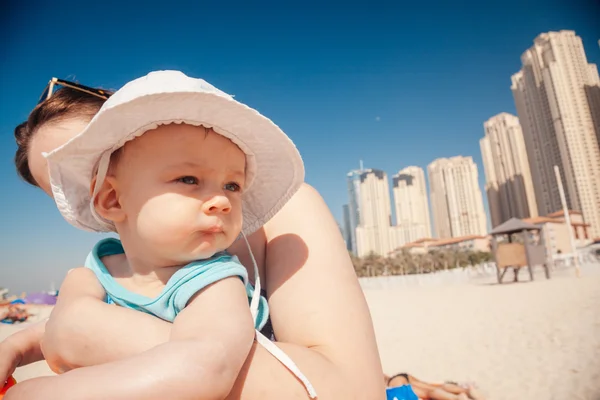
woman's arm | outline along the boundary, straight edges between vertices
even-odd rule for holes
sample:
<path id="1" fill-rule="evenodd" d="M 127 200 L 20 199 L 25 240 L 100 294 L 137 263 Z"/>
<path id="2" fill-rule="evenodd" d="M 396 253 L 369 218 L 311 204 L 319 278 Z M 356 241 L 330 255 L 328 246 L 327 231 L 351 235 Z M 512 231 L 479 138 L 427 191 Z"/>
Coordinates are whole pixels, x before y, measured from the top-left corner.
<path id="1" fill-rule="evenodd" d="M 299 353 L 294 360 L 301 365 L 304 357 L 324 362 L 329 367 L 313 371 L 308 368 L 304 372 L 310 380 L 320 379 L 318 374 L 335 375 L 348 391 L 347 397 L 340 396 L 336 398 L 369 400 L 385 398 L 382 382 L 383 375 L 370 314 L 348 253 L 338 228 L 322 198 L 315 189 L 305 184 L 283 209 L 264 226 L 267 239 L 266 274 L 272 323 L 279 341 L 290 343 L 309 349 L 305 356 Z M 322 393 L 327 392 L 327 382 L 320 385 L 315 381 L 315 388 L 323 400 Z"/>
<path id="2" fill-rule="evenodd" d="M 259 264 L 264 252 L 260 235 L 266 235 L 268 241 L 266 258 L 267 268 L 266 277 L 272 319 L 280 346 L 295 362 L 315 387 L 320 400 L 346 399 L 367 400 L 384 399 L 385 395 L 381 381 L 383 376 L 369 312 L 350 260 L 334 220 L 319 194 L 308 185 L 304 185 L 283 209 L 261 230 L 249 238 Z M 168 341 L 170 324 L 141 313 L 89 300 L 87 304 L 71 308 L 72 313 L 56 314 L 56 323 L 64 322 L 61 346 L 64 351 L 70 344 L 66 338 L 76 336 L 90 348 L 112 344 L 110 356 L 118 359 Z M 261 346 L 255 343 L 230 395 L 229 400 L 249 400 L 308 399 L 307 392 L 299 381 L 277 360 Z M 108 330 L 102 322 L 108 319 L 119 320 L 115 331 Z M 240 250 L 240 258 L 243 262 L 248 257 Z M 84 309 L 93 315 L 78 316 Z"/>
<path id="3" fill-rule="evenodd" d="M 257 260 L 266 257 L 266 272 L 261 273 L 266 280 L 271 316 L 279 346 L 291 357 L 312 383 L 321 400 L 335 399 L 376 400 L 385 398 L 383 376 L 370 315 L 360 286 L 338 228 L 321 196 L 310 185 L 304 185 L 286 206 L 253 237 L 263 236 L 267 242 L 266 251 L 253 247 L 261 241 L 249 239 Z M 289 399 L 309 399 L 306 391 L 300 382 L 261 346 L 255 345 L 228 400 Z M 237 243 L 234 249 L 242 262 L 248 262 L 249 256 Z"/>

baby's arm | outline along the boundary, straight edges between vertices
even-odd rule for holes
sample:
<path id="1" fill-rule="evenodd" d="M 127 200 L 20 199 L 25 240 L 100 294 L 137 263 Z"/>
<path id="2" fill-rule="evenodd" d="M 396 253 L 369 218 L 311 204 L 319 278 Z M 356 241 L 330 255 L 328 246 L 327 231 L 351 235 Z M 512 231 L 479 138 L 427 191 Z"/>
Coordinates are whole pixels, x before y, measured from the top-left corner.
<path id="1" fill-rule="evenodd" d="M 58 339 L 53 335 L 62 332 L 55 327 L 56 322 L 53 317 L 53 315 L 71 307 L 80 301 L 92 300 L 101 301 L 105 298 L 106 294 L 103 288 L 92 271 L 86 268 L 75 268 L 68 272 L 61 286 L 56 304 L 47 322 L 41 345 L 44 357 L 51 369 L 55 372 L 60 373 L 70 369 L 79 367 L 82 365 L 74 365 L 66 362 L 64 358 L 58 356 L 56 349 L 53 348 L 53 343 Z M 74 342 L 74 338 L 64 338 L 64 340 L 69 340 L 73 347 L 77 348 L 78 344 Z M 87 348 L 86 353 L 94 352 L 97 349 L 91 348 Z M 78 359 L 73 354 L 69 359 Z M 112 321 L 106 321 L 108 325 Z M 89 312 L 83 309 L 82 312 Z"/>
<path id="2" fill-rule="evenodd" d="M 14 372 L 16 368 L 30 364 L 44 359 L 40 345 L 44 332 L 46 320 L 39 322 L 13 334 L 0 343 L 0 385 L 2 385 L 10 375 Z"/>
<path id="3" fill-rule="evenodd" d="M 51 318 L 46 327 L 43 350 L 47 360 L 52 362 L 64 371 L 71 368 L 92 366 L 125 358 L 143 352 L 169 340 L 172 324 L 145 313 L 105 303 L 105 292 L 94 273 L 86 268 L 76 268 L 69 273 L 62 284 L 58 303 L 53 310 Z"/>
<path id="4" fill-rule="evenodd" d="M 0 382 L 4 382 L 8 376 L 14 372 L 16 368 L 35 362 L 43 360 L 45 356 L 44 352 L 49 353 L 48 363 L 56 373 L 63 369 L 61 363 L 52 362 L 54 354 L 50 346 L 42 346 L 47 343 L 44 340 L 47 326 L 53 327 L 49 320 L 44 320 L 15 333 L 0 343 Z M 55 310 L 67 307 L 76 299 L 88 296 L 95 298 L 102 298 L 104 292 L 91 271 L 79 268 L 70 271 L 62 284 Z"/>
<path id="5" fill-rule="evenodd" d="M 197 400 L 214 400 L 226 398 L 252 346 L 254 335 L 254 327 L 243 283 L 237 276 L 222 280 L 203 289 L 175 319 L 170 341 L 145 352 L 122 360 L 91 367 L 77 369 L 56 377 L 37 378 L 17 384 L 10 390 L 5 400 L 18 399 L 30 399 L 65 400 L 86 398 L 90 400 L 110 398 L 116 400 L 143 400 L 171 398 Z"/>
<path id="6" fill-rule="evenodd" d="M 243 282 L 239 277 L 235 276 L 221 280 L 207 287 L 193 297 L 185 308 L 175 319 L 171 333 L 171 341 L 185 341 L 190 343 L 190 347 L 196 349 L 194 356 L 198 366 L 196 371 L 190 371 L 190 374 L 195 375 L 195 383 L 198 387 L 198 394 L 204 393 L 211 398 L 224 399 L 231 390 L 246 359 L 253 343 L 255 334 L 254 323 L 248 304 L 248 300 Z M 204 399 L 203 394 L 197 398 Z"/>

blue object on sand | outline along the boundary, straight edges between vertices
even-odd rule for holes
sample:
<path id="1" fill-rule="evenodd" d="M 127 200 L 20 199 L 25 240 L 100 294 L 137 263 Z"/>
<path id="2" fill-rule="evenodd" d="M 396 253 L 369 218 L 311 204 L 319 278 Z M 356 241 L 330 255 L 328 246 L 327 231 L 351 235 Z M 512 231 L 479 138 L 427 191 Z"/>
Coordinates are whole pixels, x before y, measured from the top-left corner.
<path id="1" fill-rule="evenodd" d="M 387 388 L 386 392 L 387 396 L 387 400 L 418 400 L 418 398 L 412 389 L 411 385 L 404 385 L 400 386 L 391 388 Z"/>

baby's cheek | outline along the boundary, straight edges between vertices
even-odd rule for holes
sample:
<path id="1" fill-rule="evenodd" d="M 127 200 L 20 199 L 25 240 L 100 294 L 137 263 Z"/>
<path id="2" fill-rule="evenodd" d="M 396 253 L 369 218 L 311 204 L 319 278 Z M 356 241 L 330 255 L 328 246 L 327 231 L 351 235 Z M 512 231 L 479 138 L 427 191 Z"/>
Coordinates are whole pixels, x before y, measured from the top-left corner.
<path id="1" fill-rule="evenodd" d="M 149 202 L 139 211 L 137 222 L 137 228 L 140 235 L 151 237 L 156 244 L 165 244 L 188 234 L 199 215 L 193 212 L 190 208 L 167 202 Z"/>

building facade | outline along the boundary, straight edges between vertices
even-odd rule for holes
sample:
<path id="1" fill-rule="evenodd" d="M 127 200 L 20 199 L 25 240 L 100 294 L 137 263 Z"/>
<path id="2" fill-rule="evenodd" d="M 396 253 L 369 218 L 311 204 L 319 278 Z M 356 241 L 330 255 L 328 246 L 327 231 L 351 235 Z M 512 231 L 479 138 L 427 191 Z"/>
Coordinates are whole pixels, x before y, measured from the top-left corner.
<path id="1" fill-rule="evenodd" d="M 600 144 L 600 83 L 593 85 L 586 85 L 585 88 L 586 95 L 588 102 L 590 113 L 594 127 L 595 132 L 598 143 Z"/>
<path id="2" fill-rule="evenodd" d="M 359 204 L 359 210 L 360 220 L 356 230 L 357 256 L 362 257 L 373 253 L 386 257 L 393 248 L 391 240 L 391 212 L 388 181 L 386 173 L 380 170 L 372 169 L 367 169 L 360 174 L 358 182 Z"/>
<path id="3" fill-rule="evenodd" d="M 424 238 L 431 237 L 431 224 L 425 176 L 423 169 L 415 166 L 411 166 L 400 170 L 392 179 L 395 214 L 396 216 L 395 239 L 394 246 L 400 246 Z"/>
<path id="4" fill-rule="evenodd" d="M 512 90 L 525 141 L 539 215 L 548 215 L 562 208 L 553 166 L 557 165 L 560 169 L 568 208 L 582 211 L 584 220 L 593 227 L 595 236 L 599 235 L 600 219 L 600 151 L 585 88 L 599 83 L 597 66 L 588 63 L 581 39 L 572 31 L 542 33 L 534 41 L 534 45 L 522 54 L 522 69 L 512 76 Z"/>
<path id="5" fill-rule="evenodd" d="M 354 255 L 357 255 L 358 251 L 357 247 L 356 230 L 360 222 L 360 178 L 363 171 L 361 170 L 352 170 L 347 175 L 348 194 L 349 198 L 348 207 L 348 234 L 349 242 L 347 246 Z"/>
<path id="6" fill-rule="evenodd" d="M 512 218 L 526 218 L 538 216 L 536 201 L 527 154 L 519 120 L 516 116 L 506 113 L 501 113 L 491 118 L 484 123 L 485 136 L 480 140 L 480 144 L 485 173 L 486 183 L 485 188 L 489 204 L 492 227 L 495 227 Z"/>
<path id="7" fill-rule="evenodd" d="M 344 204 L 342 208 L 342 224 L 341 228 L 343 237 L 346 244 L 347 251 L 352 251 L 352 239 L 350 219 L 350 209 L 348 204 Z"/>
<path id="8" fill-rule="evenodd" d="M 436 236 L 440 239 L 473 235 L 479 235 L 483 236 L 487 234 L 487 219 L 484 209 L 481 191 L 479 187 L 477 166 L 471 157 L 456 156 L 451 158 L 441 158 L 433 161 L 428 167 L 428 171 L 430 187 L 430 196 Z"/>

